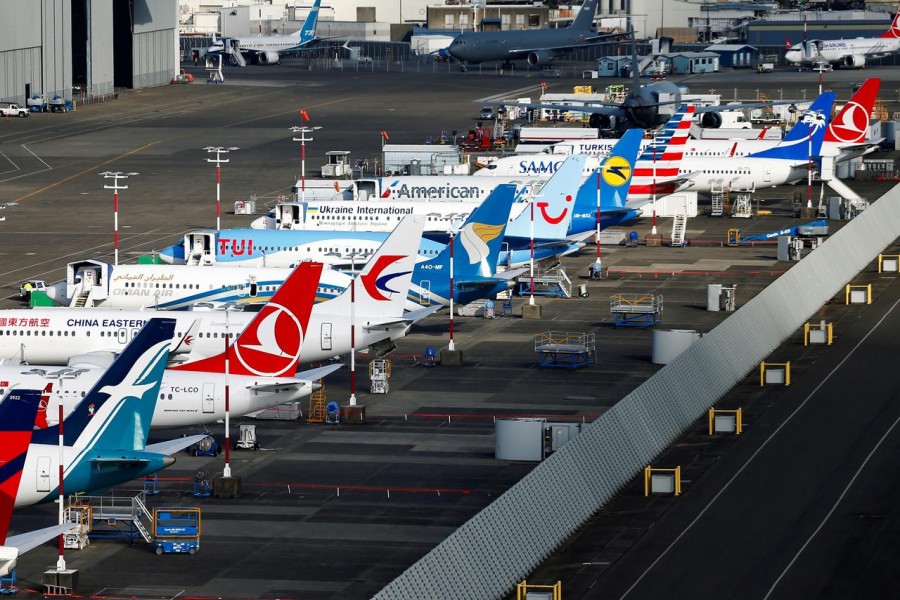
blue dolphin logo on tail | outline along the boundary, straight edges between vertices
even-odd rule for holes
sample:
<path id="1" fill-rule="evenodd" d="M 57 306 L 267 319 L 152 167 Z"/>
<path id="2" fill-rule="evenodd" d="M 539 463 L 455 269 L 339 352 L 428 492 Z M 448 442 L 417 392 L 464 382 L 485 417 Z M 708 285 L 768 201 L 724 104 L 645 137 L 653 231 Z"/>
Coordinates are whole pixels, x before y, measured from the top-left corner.
<path id="1" fill-rule="evenodd" d="M 769 158 L 795 160 L 800 161 L 809 160 L 810 152 L 813 158 L 819 157 L 835 99 L 835 94 L 831 92 L 824 92 L 815 101 L 802 115 L 780 143 L 772 148 L 748 155 L 754 158 Z"/>

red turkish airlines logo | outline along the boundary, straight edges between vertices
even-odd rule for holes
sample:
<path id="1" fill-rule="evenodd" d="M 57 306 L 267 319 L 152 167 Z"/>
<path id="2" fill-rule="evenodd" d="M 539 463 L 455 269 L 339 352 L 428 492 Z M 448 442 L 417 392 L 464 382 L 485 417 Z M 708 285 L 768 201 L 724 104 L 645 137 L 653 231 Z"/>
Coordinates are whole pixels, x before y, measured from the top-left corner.
<path id="1" fill-rule="evenodd" d="M 270 301 L 261 311 L 256 321 L 259 325 L 253 330 L 245 330 L 234 345 L 234 353 L 237 359 L 249 372 L 261 376 L 272 376 L 293 375 L 292 370 L 299 359 L 303 338 L 303 331 L 300 321 L 290 310 L 283 306 Z"/>
<path id="2" fill-rule="evenodd" d="M 536 205 L 540 210 L 541 215 L 544 220 L 545 221 L 550 224 L 555 225 L 559 224 L 566 216 L 568 211 L 568 207 L 564 207 L 561 213 L 556 217 L 552 217 L 547 213 L 547 209 L 549 206 L 549 202 L 537 202 Z M 565 200 L 567 203 L 572 201 L 572 196 L 567 194 Z"/>
<path id="3" fill-rule="evenodd" d="M 856 102 L 850 102 L 832 123 L 830 127 L 831 132 L 837 141 L 844 143 L 850 143 L 864 140 L 869 124 L 869 112 L 863 106 Z"/>
<path id="4" fill-rule="evenodd" d="M 900 38 L 900 14 L 898 14 L 893 21 L 891 27 L 889 31 L 892 35 L 892 36 L 896 38 Z"/>

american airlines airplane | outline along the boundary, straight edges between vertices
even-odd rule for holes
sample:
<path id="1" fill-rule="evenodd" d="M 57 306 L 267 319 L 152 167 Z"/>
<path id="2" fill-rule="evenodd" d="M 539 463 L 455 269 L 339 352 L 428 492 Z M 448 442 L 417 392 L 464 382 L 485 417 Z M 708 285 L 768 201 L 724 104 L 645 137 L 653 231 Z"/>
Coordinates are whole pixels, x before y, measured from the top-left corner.
<path id="1" fill-rule="evenodd" d="M 316 39 L 316 29 L 321 0 L 315 0 L 314 4 L 307 17 L 302 28 L 291 35 L 261 36 L 238 38 L 225 37 L 207 49 L 206 54 L 219 54 L 230 55 L 239 66 L 246 66 L 246 61 L 243 55 L 246 54 L 253 64 L 265 65 L 280 64 L 280 52 L 299 50 Z"/>
<path id="2" fill-rule="evenodd" d="M 3 362 L 69 366 L 73 368 L 107 366 L 149 319 L 160 314 L 156 311 L 127 310 L 96 308 L 36 308 L 0 310 L 0 358 Z M 397 293 L 381 292 L 375 285 L 376 297 L 369 293 L 369 287 L 360 286 L 355 291 L 355 313 L 357 320 L 356 346 L 363 347 L 388 343 L 405 335 L 411 325 L 425 316 L 427 311 L 404 314 L 405 304 L 396 297 L 405 298 L 410 279 L 402 273 L 390 283 Z M 307 362 L 321 361 L 350 352 L 349 329 L 343 327 L 349 313 L 350 292 L 349 287 L 334 299 L 315 304 L 309 317 L 309 326 L 304 330 L 301 358 Z M 226 318 L 222 311 L 195 311 L 170 311 L 164 314 L 176 321 L 175 337 L 180 353 L 170 359 L 179 362 L 220 353 L 225 338 Z M 361 276 L 366 276 L 382 256 L 404 256 L 412 254 L 422 225 L 412 220 L 403 222 L 379 250 L 374 261 L 362 271 Z M 304 298 L 293 290 L 303 278 L 307 263 L 301 263 L 272 297 L 271 303 L 284 307 L 292 314 L 301 314 Z M 226 307 L 228 324 L 232 337 L 244 330 L 260 313 L 245 311 L 233 311 Z M 400 266 L 380 264 L 384 273 L 393 272 Z"/>
<path id="3" fill-rule="evenodd" d="M 789 43 L 784 57 L 789 64 L 802 65 L 822 66 L 830 64 L 853 68 L 864 68 L 868 59 L 885 57 L 900 51 L 900 11 L 899 9 L 888 30 L 877 38 L 860 38 L 833 40 L 809 40 L 793 45 Z"/>

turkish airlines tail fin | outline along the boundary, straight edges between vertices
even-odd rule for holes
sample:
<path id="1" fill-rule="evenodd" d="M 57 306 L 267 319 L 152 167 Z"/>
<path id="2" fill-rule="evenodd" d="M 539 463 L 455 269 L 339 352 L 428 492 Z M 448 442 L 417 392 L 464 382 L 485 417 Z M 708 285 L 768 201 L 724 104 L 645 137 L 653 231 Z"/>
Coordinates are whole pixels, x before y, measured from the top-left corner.
<path id="1" fill-rule="evenodd" d="M 886 32 L 879 36 L 881 38 L 889 38 L 893 39 L 900 38 L 900 8 L 899 8 L 889 28 Z"/>
<path id="2" fill-rule="evenodd" d="M 13 389 L 0 401 L 0 544 L 6 541 L 13 508 L 32 435 L 42 391 L 38 390 L 21 390 Z"/>
<path id="3" fill-rule="evenodd" d="M 301 262 L 288 277 L 267 303 L 228 348 L 229 374 L 268 377 L 294 377 L 299 364 L 301 347 L 307 328 L 323 266 L 315 262 Z M 221 354 L 169 367 L 174 370 L 225 374 L 226 349 Z"/>
<path id="4" fill-rule="evenodd" d="M 866 140 L 871 116 L 877 97 L 881 81 L 877 78 L 868 78 L 830 123 L 826 131 L 823 143 L 827 145 L 835 145 L 859 143 Z"/>

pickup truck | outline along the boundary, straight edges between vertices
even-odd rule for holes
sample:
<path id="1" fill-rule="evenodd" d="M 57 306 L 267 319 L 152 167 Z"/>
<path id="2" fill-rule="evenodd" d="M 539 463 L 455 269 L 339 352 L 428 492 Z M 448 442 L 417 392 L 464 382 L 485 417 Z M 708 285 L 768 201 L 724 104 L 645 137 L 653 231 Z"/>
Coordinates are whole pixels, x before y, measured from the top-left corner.
<path id="1" fill-rule="evenodd" d="M 27 107 L 21 107 L 14 103 L 4 102 L 0 102 L 0 117 L 9 117 L 13 116 L 22 117 L 27 117 L 29 113 Z"/>

